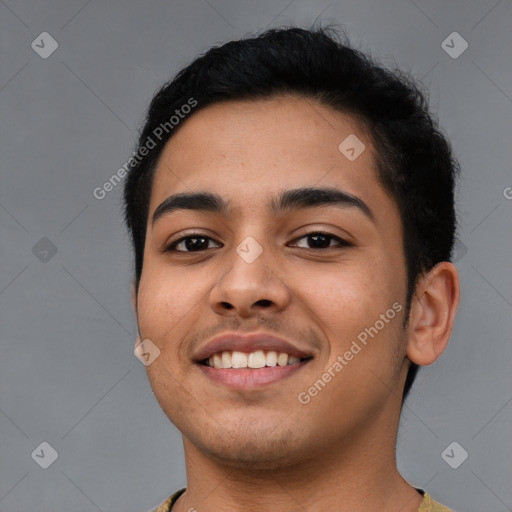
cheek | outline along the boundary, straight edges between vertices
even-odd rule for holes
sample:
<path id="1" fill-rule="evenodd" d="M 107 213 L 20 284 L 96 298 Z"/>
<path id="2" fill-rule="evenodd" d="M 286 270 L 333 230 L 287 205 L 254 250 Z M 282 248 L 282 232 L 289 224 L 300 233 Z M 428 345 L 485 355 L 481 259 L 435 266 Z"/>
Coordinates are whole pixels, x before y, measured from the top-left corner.
<path id="1" fill-rule="evenodd" d="M 346 262 L 341 266 L 328 268 L 323 272 L 315 271 L 302 286 L 302 293 L 307 294 L 310 299 L 316 301 L 319 306 L 318 310 L 328 317 L 338 321 L 356 318 L 361 314 L 363 318 L 368 311 L 368 307 L 372 308 L 378 305 L 378 301 L 385 301 L 389 284 L 383 281 L 382 276 L 384 272 L 375 270 L 375 264 L 369 265 L 362 262 Z"/>
<path id="2" fill-rule="evenodd" d="M 307 280 L 301 279 L 296 279 L 297 284 L 293 289 L 298 309 L 304 311 L 305 318 L 310 318 L 323 332 L 325 339 L 329 341 L 323 354 L 326 358 L 331 353 L 338 353 L 353 334 L 358 332 L 373 315 L 371 310 L 379 305 L 375 303 L 379 295 L 374 283 L 369 274 L 355 265 L 347 263 L 338 267 L 327 265 L 318 267 L 311 274 L 301 269 L 301 276 L 308 275 Z"/>
<path id="3" fill-rule="evenodd" d="M 330 355 L 331 359 L 348 349 L 352 340 L 357 339 L 358 335 L 371 327 L 378 321 L 378 328 L 382 327 L 381 314 L 385 314 L 395 302 L 402 304 L 403 284 L 400 275 L 393 275 L 393 270 L 381 260 L 376 259 L 372 261 L 351 262 L 336 270 L 330 269 L 310 275 L 310 279 L 295 290 L 297 298 L 303 303 L 309 312 L 316 316 L 316 322 L 323 330 L 326 338 L 330 340 Z M 390 336 L 397 318 L 392 310 L 394 320 L 385 323 L 385 328 L 381 329 L 383 337 Z"/>
<path id="4" fill-rule="evenodd" d="M 144 270 L 140 282 L 138 300 L 138 319 L 142 334 L 147 337 L 160 338 L 171 329 L 178 331 L 187 325 L 187 318 L 193 319 L 196 311 L 206 290 L 206 281 L 197 277 L 186 271 L 170 271 L 162 265 L 152 264 L 148 260 L 147 265 L 148 270 Z"/>

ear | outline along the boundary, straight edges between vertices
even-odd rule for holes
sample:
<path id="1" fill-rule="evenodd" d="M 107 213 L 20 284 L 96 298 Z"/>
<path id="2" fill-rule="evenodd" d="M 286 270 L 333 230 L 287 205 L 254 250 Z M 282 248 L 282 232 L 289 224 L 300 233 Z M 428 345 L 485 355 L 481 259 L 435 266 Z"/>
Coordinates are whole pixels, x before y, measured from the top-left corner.
<path id="1" fill-rule="evenodd" d="M 447 346 L 454 323 L 455 315 L 459 302 L 460 296 L 458 272 L 455 266 L 449 262 L 441 262 L 419 279 L 415 293 L 412 299 L 408 330 L 409 334 L 407 348 L 407 357 L 414 363 L 421 365 L 429 365 L 438 359 Z"/>

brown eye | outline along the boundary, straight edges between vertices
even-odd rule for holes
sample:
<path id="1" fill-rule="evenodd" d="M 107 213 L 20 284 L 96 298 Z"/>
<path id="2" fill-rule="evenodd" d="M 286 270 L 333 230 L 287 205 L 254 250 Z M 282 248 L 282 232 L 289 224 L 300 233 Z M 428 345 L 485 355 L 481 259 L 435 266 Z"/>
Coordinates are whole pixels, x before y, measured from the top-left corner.
<path id="1" fill-rule="evenodd" d="M 301 248 L 314 249 L 327 249 L 344 247 L 351 246 L 352 244 L 330 233 L 326 232 L 312 232 L 297 239 L 294 241 L 305 239 L 307 239 L 307 247 L 303 247 Z M 334 245 L 331 245 L 332 240 L 338 243 Z"/>
<path id="2" fill-rule="evenodd" d="M 172 251 L 179 252 L 197 252 L 206 250 L 211 247 L 208 246 L 210 241 L 216 242 L 213 239 L 205 235 L 199 234 L 183 237 L 175 242 L 168 246 L 165 251 L 168 252 Z"/>

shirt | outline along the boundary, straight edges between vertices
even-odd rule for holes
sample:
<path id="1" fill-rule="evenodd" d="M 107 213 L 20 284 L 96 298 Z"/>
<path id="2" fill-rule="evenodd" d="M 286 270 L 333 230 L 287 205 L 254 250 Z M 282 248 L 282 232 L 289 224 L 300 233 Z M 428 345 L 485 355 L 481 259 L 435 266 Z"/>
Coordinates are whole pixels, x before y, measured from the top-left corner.
<path id="1" fill-rule="evenodd" d="M 423 490 L 419 489 L 417 490 L 424 496 L 418 512 L 453 512 L 452 510 L 442 505 L 435 501 L 426 493 Z M 181 495 L 185 492 L 186 488 L 184 488 L 179 490 L 172 495 L 156 508 L 149 512 L 171 512 L 172 508 L 174 504 Z"/>

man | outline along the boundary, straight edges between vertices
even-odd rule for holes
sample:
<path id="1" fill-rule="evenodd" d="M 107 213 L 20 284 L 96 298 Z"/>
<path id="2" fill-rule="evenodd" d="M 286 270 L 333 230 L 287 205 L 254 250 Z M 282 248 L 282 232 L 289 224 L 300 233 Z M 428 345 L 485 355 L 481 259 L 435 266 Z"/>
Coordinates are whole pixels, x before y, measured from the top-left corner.
<path id="1" fill-rule="evenodd" d="M 408 77 L 385 70 L 326 31 L 294 29 L 271 30 L 262 35 L 213 48 L 183 70 L 154 96 L 125 187 L 125 214 L 136 252 L 133 298 L 140 337 L 135 346 L 147 356 L 147 374 L 159 405 L 183 435 L 188 487 L 177 492 L 155 510 L 176 512 L 271 511 L 401 512 L 449 510 L 406 481 L 396 468 L 395 447 L 401 407 L 419 366 L 434 363 L 448 343 L 459 298 L 458 274 L 450 260 L 456 224 L 453 193 L 458 166 L 449 144 L 430 117 L 424 97 Z"/>

